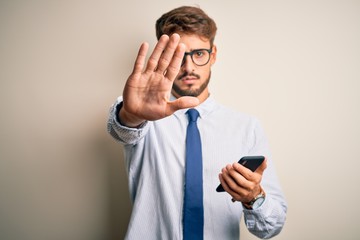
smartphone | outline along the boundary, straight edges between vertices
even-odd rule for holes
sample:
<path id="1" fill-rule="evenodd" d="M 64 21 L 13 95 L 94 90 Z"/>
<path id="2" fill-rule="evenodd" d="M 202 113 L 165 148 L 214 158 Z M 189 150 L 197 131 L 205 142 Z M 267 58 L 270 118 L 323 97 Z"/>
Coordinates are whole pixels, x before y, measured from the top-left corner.
<path id="1" fill-rule="evenodd" d="M 265 157 L 263 156 L 244 156 L 237 162 L 240 164 L 244 166 L 254 172 L 262 163 L 265 159 Z M 217 193 L 218 192 L 223 192 L 225 191 L 221 184 L 216 188 Z"/>

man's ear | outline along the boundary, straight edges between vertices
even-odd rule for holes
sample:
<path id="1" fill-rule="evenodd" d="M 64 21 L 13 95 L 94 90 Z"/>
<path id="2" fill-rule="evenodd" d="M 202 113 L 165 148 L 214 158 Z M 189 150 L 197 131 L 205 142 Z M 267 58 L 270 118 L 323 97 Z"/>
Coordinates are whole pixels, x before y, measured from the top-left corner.
<path id="1" fill-rule="evenodd" d="M 212 66 L 216 61 L 217 51 L 217 46 L 215 45 L 212 46 L 212 51 L 211 55 L 212 57 L 211 58 L 211 62 L 210 62 Z"/>

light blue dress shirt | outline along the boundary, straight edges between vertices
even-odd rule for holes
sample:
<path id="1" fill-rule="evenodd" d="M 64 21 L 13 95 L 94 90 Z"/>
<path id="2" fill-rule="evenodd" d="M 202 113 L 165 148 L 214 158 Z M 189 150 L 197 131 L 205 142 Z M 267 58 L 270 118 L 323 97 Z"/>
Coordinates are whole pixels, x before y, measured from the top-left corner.
<path id="1" fill-rule="evenodd" d="M 267 141 L 258 121 L 254 117 L 231 110 L 215 102 L 214 98 L 210 97 L 196 108 L 200 114 L 198 125 L 201 137 L 203 153 L 204 222 L 204 239 L 225 240 L 239 240 L 239 221 L 244 213 L 245 223 L 250 232 L 261 238 L 268 238 L 279 233 L 285 222 L 287 206 L 275 172 Z M 127 232 L 126 239 L 135 240 L 139 239 L 156 240 L 165 239 L 182 240 L 182 219 L 184 191 L 185 140 L 188 121 L 186 109 L 177 111 L 172 115 L 161 120 L 145 122 L 140 128 L 129 128 L 120 124 L 116 117 L 116 108 L 123 101 L 120 96 L 110 110 L 108 125 L 108 130 L 110 134 L 124 145 L 126 166 L 128 174 L 130 195 L 133 205 L 132 213 Z M 266 193 L 266 198 L 261 207 L 255 210 L 244 209 L 240 202 L 233 203 L 229 194 L 225 192 L 220 193 L 215 190 L 219 183 L 218 175 L 227 164 L 237 162 L 241 157 L 249 155 L 265 155 L 268 160 L 266 169 L 263 175 L 261 185 Z"/>

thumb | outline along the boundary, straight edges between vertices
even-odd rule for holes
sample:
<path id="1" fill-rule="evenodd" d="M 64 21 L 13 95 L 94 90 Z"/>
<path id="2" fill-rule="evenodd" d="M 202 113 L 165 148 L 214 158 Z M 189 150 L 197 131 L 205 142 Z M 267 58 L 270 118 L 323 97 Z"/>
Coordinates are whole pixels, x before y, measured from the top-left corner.
<path id="1" fill-rule="evenodd" d="M 265 158 L 265 159 L 261 165 L 259 166 L 255 172 L 260 173 L 262 175 L 264 171 L 267 167 L 267 158 Z"/>
<path id="2" fill-rule="evenodd" d="M 200 102 L 198 98 L 194 97 L 187 96 L 183 96 L 171 102 L 168 102 L 168 107 L 170 112 L 172 113 L 178 110 L 183 109 L 196 107 Z"/>

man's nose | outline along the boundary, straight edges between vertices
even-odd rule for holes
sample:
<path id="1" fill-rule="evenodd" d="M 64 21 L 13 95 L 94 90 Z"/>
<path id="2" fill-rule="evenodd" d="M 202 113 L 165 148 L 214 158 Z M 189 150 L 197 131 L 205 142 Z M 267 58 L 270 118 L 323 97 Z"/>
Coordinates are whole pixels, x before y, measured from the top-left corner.
<path id="1" fill-rule="evenodd" d="M 187 72 L 191 72 L 192 70 L 192 66 L 193 68 L 192 63 L 193 65 L 192 61 L 191 56 L 187 54 L 185 54 L 183 59 L 182 61 L 182 65 L 180 66 L 186 70 L 190 70 Z"/>

